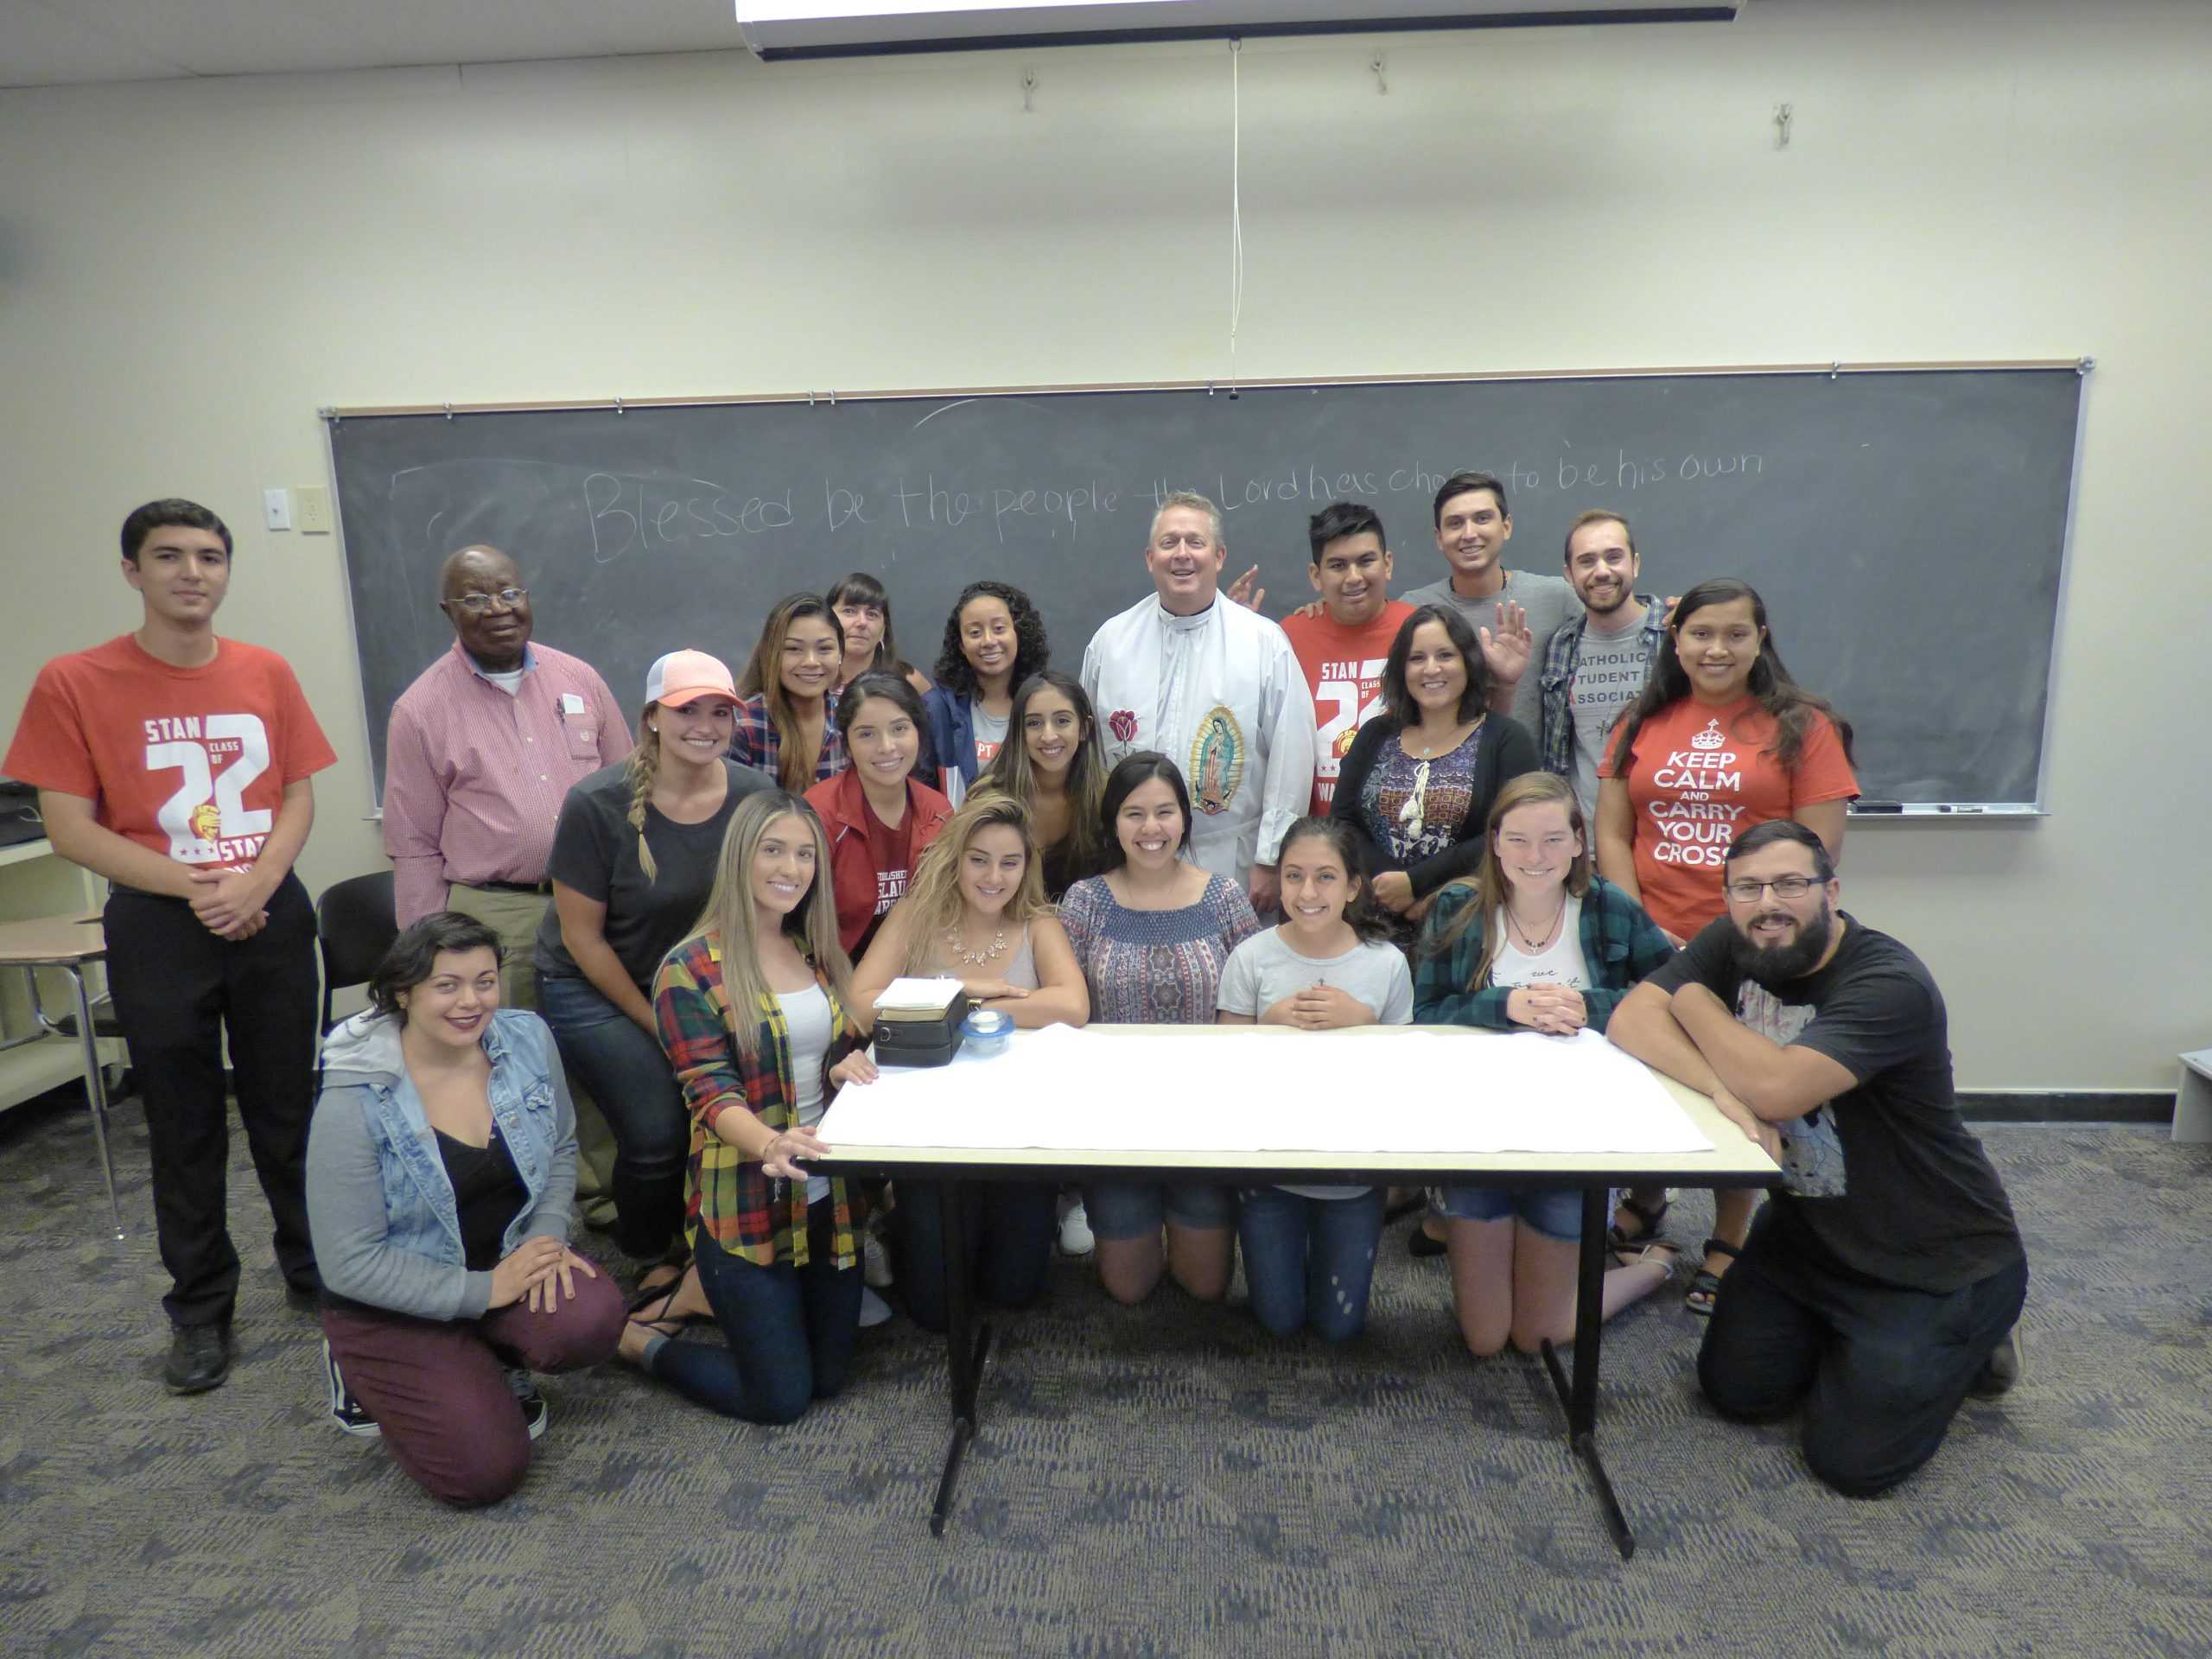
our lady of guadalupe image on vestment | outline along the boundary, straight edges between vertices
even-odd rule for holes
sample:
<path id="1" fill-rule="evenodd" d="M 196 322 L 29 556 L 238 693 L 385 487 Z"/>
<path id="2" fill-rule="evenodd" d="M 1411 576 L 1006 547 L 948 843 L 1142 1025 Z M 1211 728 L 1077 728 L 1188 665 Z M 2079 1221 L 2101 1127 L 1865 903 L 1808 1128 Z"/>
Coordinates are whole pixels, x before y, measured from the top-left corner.
<path id="1" fill-rule="evenodd" d="M 1224 706 L 1217 706 L 1200 721 L 1195 731 L 1188 773 L 1194 785 L 1195 803 L 1199 810 L 1211 816 L 1222 812 L 1234 801 L 1243 775 L 1247 757 L 1246 743 L 1236 716 Z"/>

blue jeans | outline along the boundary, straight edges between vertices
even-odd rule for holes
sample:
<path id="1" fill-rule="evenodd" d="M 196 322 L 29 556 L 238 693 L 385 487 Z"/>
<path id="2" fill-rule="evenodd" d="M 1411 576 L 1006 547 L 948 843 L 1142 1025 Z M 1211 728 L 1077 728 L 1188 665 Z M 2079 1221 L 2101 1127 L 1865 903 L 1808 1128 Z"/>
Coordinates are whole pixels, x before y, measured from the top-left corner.
<path id="1" fill-rule="evenodd" d="M 969 1265 L 974 1289 L 985 1300 L 1003 1306 L 1021 1307 L 1034 1302 L 1045 1289 L 1057 1224 L 1055 1186 L 1050 1183 L 971 1183 L 968 1194 Z M 948 1324 L 942 1183 L 900 1179 L 896 1182 L 897 1204 L 892 1216 L 899 1254 L 899 1282 L 910 1316 L 925 1329 L 942 1334 Z"/>
<path id="2" fill-rule="evenodd" d="M 1374 1188 L 1356 1198 L 1316 1199 L 1271 1186 L 1243 1191 L 1239 1230 L 1250 1304 L 1262 1325 L 1276 1336 L 1294 1335 L 1306 1324 L 1326 1342 L 1342 1342 L 1363 1330 L 1384 1211 L 1384 1191 Z"/>
<path id="3" fill-rule="evenodd" d="M 671 1068 L 656 1036 L 645 1031 L 584 978 L 540 976 L 537 985 L 540 1014 L 553 1032 L 564 1066 L 582 1082 L 607 1120 L 617 1143 L 611 1194 L 618 1212 L 615 1238 L 626 1254 L 650 1261 L 665 1253 L 681 1225 L 692 1127 Z"/>
<path id="4" fill-rule="evenodd" d="M 842 1270 L 834 1264 L 834 1201 L 824 1198 L 809 1208 L 810 1262 L 799 1268 L 783 1262 L 765 1268 L 728 1253 L 702 1230 L 696 1238 L 695 1260 L 702 1282 L 728 1346 L 663 1339 L 648 1346 L 646 1369 L 696 1404 L 743 1421 L 774 1426 L 793 1422 L 816 1401 L 840 1392 L 849 1376 L 858 1328 L 862 1285 L 860 1262 Z"/>
<path id="5" fill-rule="evenodd" d="M 1975 1379 L 2021 1313 L 2029 1274 L 2024 1260 L 1946 1294 L 1887 1286 L 1842 1273 L 1809 1252 L 1771 1202 L 1764 1206 L 1740 1256 L 1727 1272 L 1697 1359 L 1700 1388 L 1721 1415 L 1745 1422 L 1770 1421 L 1802 1406 L 1802 1449 L 1814 1474 L 1846 1496 L 1872 1496 L 1898 1484 L 1933 1457 Z"/>

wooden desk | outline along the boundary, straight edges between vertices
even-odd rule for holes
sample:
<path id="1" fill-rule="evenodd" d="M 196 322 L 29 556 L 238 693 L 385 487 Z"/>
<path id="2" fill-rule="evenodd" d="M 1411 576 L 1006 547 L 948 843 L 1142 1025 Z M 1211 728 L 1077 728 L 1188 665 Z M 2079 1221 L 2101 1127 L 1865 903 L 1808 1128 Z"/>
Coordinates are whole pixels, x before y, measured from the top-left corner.
<path id="1" fill-rule="evenodd" d="M 107 1128 L 107 1095 L 103 1071 L 104 1057 L 88 976 L 105 959 L 106 949 L 101 924 L 51 917 L 0 924 L 0 968 L 21 969 L 27 981 L 41 968 L 59 971 L 70 982 L 73 1004 L 73 1036 L 117 1240 L 124 1238 Z M 15 1039 L 7 1046 L 12 1048 L 29 1039 Z M 37 993 L 34 980 L 30 995 L 35 999 Z"/>
<path id="2" fill-rule="evenodd" d="M 1239 1185 L 1339 1181 L 1371 1185 L 1426 1185 L 1477 1180 L 1489 1185 L 1580 1188 L 1583 1209 L 1572 1376 L 1547 1341 L 1541 1356 L 1567 1412 L 1570 1448 L 1588 1471 L 1611 1534 L 1625 1559 L 1635 1543 L 1595 1443 L 1608 1188 L 1617 1185 L 1775 1185 L 1782 1172 L 1704 1097 L 1662 1076 L 1659 1082 L 1711 1145 L 1707 1150 L 1659 1153 L 1455 1152 L 1327 1153 L 1234 1148 L 1154 1152 L 1050 1146 L 1024 1147 L 860 1145 L 836 1139 L 834 1103 L 821 1128 L 836 1155 L 818 1166 L 851 1173 L 903 1173 L 944 1182 L 949 1370 L 954 1426 L 930 1522 L 933 1534 L 944 1529 L 966 1446 L 976 1432 L 980 1382 L 990 1341 L 990 1325 L 975 1319 L 969 1271 L 969 1186 L 977 1181 L 1195 1174 Z M 1376 1122 L 1405 1089 L 1481 1088 L 1483 1043 L 1498 1034 L 1451 1026 L 1414 1028 L 1465 1040 L 1465 1057 L 1438 1077 L 1435 1044 L 1393 1042 L 1407 1027 L 1373 1027 L 1358 1033 L 1376 1043 L 1374 1096 L 1344 1106 Z M 1139 1034 L 1250 1046 L 1254 1089 L 1296 1087 L 1296 1044 L 1306 1035 L 1281 1027 L 1169 1027 L 1097 1025 L 1085 1034 L 1108 1039 Z M 971 1074 L 979 1098 L 992 1087 L 992 1059 L 963 1054 L 953 1065 Z M 1207 1103 L 1194 1100 L 1189 1112 L 1202 1118 Z"/>
<path id="3" fill-rule="evenodd" d="M 0 974 L 0 1109 L 4 1109 L 73 1080 L 81 1071 L 82 1059 L 77 1042 L 48 1033 L 39 1024 L 30 997 L 35 975 L 41 976 L 48 1007 L 60 1007 L 73 992 L 62 972 L 43 967 Z M 40 840 L 0 848 L 0 924 L 55 917 L 98 917 L 105 893 L 101 879 L 59 857 L 47 841 Z M 111 1067 L 126 1063 L 126 1052 L 119 1040 L 102 1040 L 101 1063 Z M 104 968 L 94 964 L 88 973 L 91 996 L 97 1001 L 105 992 Z"/>

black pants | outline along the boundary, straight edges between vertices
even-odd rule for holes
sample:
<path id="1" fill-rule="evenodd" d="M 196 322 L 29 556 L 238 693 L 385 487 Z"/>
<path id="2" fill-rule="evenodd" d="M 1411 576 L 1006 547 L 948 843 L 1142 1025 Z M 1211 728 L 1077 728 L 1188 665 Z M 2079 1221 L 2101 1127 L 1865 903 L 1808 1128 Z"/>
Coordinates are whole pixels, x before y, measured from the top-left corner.
<path id="1" fill-rule="evenodd" d="M 269 921 L 259 933 L 238 944 L 216 938 L 182 900 L 118 889 L 104 912 L 109 982 L 146 1111 L 160 1255 L 174 1284 L 163 1304 L 176 1326 L 226 1323 L 232 1316 L 240 1262 L 226 1226 L 228 1126 L 222 1043 L 226 1034 L 239 1109 L 258 1177 L 275 1219 L 275 1253 L 288 1285 L 311 1292 L 319 1287 L 303 1192 L 304 1161 L 312 1105 L 319 991 L 313 908 L 297 877 L 289 875 L 268 903 Z"/>
<path id="2" fill-rule="evenodd" d="M 972 1288 L 986 1300 L 1004 1307 L 1026 1307 L 1037 1300 L 1046 1289 L 1057 1224 L 1056 1188 L 1052 1183 L 979 1182 L 970 1185 L 966 1203 Z M 897 1205 L 893 1212 L 894 1238 L 899 1249 L 898 1281 L 911 1317 L 924 1329 L 942 1334 L 949 1326 L 942 1183 L 900 1178 L 897 1180 Z"/>
<path id="3" fill-rule="evenodd" d="M 2020 1315 L 2029 1276 L 2024 1259 L 1956 1291 L 1938 1294 L 1886 1286 L 1838 1272 L 1800 1247 L 1769 1204 L 1763 1211 L 1739 1258 L 1727 1273 L 1699 1355 L 1701 1389 L 1722 1415 L 1745 1421 L 1771 1421 L 1803 1405 L 1802 1446 L 1808 1465 L 1823 1482 L 1847 1496 L 1872 1496 L 1901 1482 L 1935 1455 L 1957 1410 L 1995 1348 Z"/>

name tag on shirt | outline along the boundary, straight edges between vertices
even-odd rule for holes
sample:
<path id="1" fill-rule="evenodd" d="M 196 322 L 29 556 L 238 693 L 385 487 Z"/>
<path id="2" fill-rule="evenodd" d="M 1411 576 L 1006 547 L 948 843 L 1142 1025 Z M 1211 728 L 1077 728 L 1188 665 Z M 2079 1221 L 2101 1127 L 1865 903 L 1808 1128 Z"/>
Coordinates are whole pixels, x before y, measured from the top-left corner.
<path id="1" fill-rule="evenodd" d="M 565 715 L 581 715 L 586 712 L 585 700 L 578 694 L 572 692 L 561 693 L 560 702 L 561 712 Z"/>

